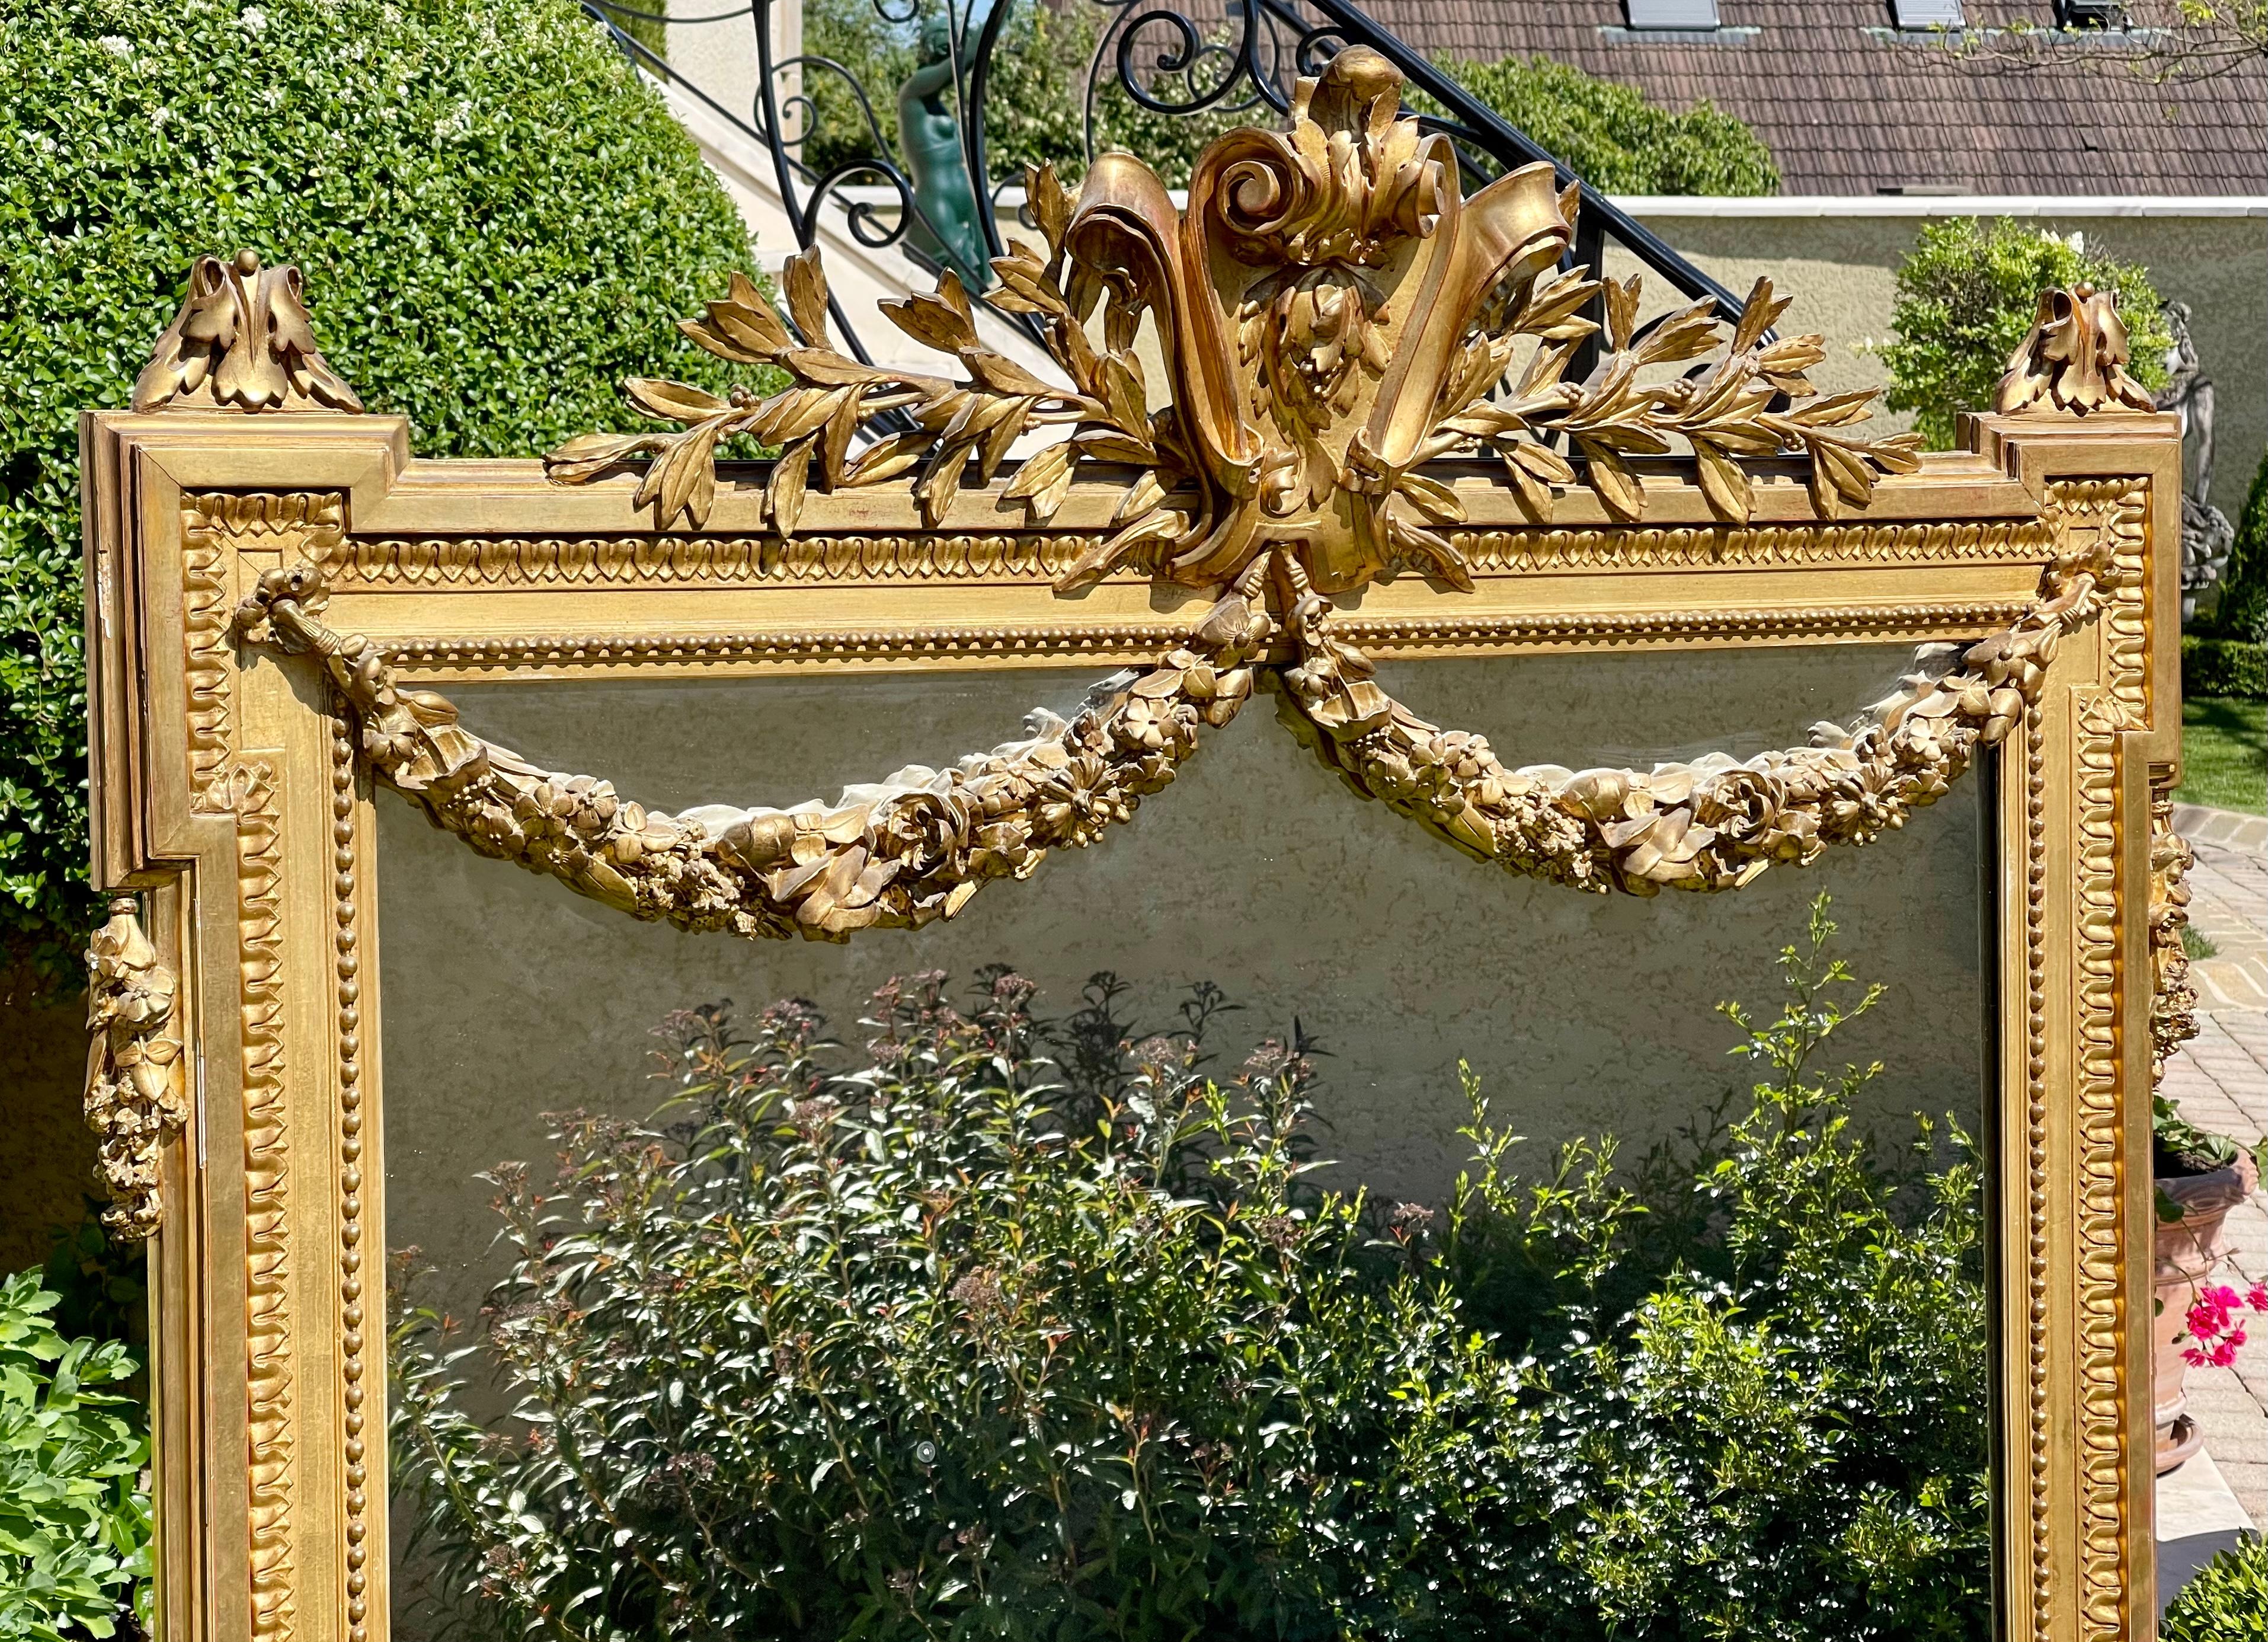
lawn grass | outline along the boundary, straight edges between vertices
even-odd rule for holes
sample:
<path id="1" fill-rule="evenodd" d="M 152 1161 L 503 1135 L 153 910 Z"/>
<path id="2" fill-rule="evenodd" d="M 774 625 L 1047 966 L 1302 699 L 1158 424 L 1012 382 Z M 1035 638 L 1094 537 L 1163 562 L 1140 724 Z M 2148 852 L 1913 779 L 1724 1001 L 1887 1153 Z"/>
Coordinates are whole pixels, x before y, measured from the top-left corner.
<path id="1" fill-rule="evenodd" d="M 2176 795 L 2179 801 L 2255 814 L 2268 813 L 2268 703 L 2225 698 L 2193 697 L 2183 700 L 2183 781 Z"/>

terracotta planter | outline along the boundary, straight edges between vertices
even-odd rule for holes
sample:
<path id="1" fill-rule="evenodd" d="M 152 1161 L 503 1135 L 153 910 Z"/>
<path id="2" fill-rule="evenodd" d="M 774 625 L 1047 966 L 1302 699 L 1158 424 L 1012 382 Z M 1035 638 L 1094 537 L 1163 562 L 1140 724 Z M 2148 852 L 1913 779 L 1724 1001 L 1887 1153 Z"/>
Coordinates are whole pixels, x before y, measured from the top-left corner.
<path id="1" fill-rule="evenodd" d="M 2154 1287 L 2158 1304 L 2154 1324 L 2155 1470 L 2161 1475 L 2198 1452 L 2203 1437 L 2185 1411 L 2185 1315 L 2198 1289 L 2211 1278 L 2227 1255 L 2222 1228 L 2228 1212 L 2244 1200 L 2259 1181 L 2250 1157 L 2241 1155 L 2236 1164 L 2200 1174 L 2160 1178 L 2156 1187 L 2183 1207 L 2182 1219 L 2155 1226 Z"/>

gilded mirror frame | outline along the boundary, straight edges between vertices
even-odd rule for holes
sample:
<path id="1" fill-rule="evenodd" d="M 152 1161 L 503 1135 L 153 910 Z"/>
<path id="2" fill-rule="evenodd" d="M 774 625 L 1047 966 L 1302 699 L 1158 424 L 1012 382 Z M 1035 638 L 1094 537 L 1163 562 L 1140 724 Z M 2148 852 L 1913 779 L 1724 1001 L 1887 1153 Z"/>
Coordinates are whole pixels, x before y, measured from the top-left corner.
<path id="1" fill-rule="evenodd" d="M 94 882 L 116 900 L 92 951 L 96 1043 L 89 1095 L 122 1232 L 150 1237 L 161 1642 L 367 1642 L 387 1636 L 376 803 L 391 784 L 460 836 L 638 916 L 707 930 L 895 940 L 993 878 L 992 895 L 1047 895 L 1043 843 L 1113 845 L 1107 814 L 1085 833 L 1019 785 L 1008 831 L 935 866 L 883 865 L 887 816 L 765 812 L 702 828 L 563 786 L 458 725 L 445 692 L 463 681 L 669 680 L 1045 667 L 1146 668 L 1057 735 L 1130 750 L 1109 778 L 1160 796 L 1174 758 L 1261 682 L 1352 787 L 1411 817 L 1407 849 L 1459 848 L 1560 882 L 1724 889 L 1871 832 L 1801 798 L 1807 753 L 1766 781 L 1770 842 L 1741 857 L 1721 840 L 1763 824 L 1675 806 L 1726 769 L 1658 770 L 1602 797 L 1598 772 L 1511 772 L 1375 693 L 1366 660 L 1901 642 L 1967 658 L 1891 714 L 1949 713 L 1950 778 L 1995 747 L 1999 1067 L 1993 1096 L 1999 1604 L 2005 1634 L 2050 1642 L 2153 1635 L 2150 1101 L 2154 1062 L 2183 1030 L 2178 844 L 2169 822 L 2179 756 L 2179 428 L 2122 400 L 2114 315 L 2085 289 L 2051 295 L 1993 414 L 1965 419 L 1963 451 L 1923 457 L 1896 446 L 1841 497 L 1777 453 L 1729 477 L 1725 451 L 1591 457 L 1643 491 L 1643 503 L 1538 456 L 1520 474 L 1395 434 L 1329 453 L 1356 497 L 1307 496 L 1342 521 L 1306 559 L 1245 514 L 1236 422 L 1130 510 L 1142 469 L 1025 459 L 942 485 L 849 482 L 847 448 L 755 401 L 661 407 L 681 421 L 741 414 L 773 444 L 808 432 L 786 509 L 777 465 L 708 465 L 715 442 L 571 448 L 553 462 L 416 460 L 402 419 L 365 413 L 315 350 L 294 275 L 202 262 L 136 406 L 84 418 Z M 1378 180 L 1369 224 L 1451 245 L 1457 202 L 1399 200 Z M 810 390 L 831 366 L 716 306 L 710 320 Z M 1549 278 L 1551 195 L 1531 186 L 1507 243 Z M 1120 259 L 1154 203 L 1123 178 L 1097 210 Z M 199 357 L 198 302 L 237 306 L 230 337 Z M 1182 726 L 1141 748 L 1127 726 L 1164 702 Z M 1562 829 L 1556 856 L 1506 817 L 1522 802 Z M 956 782 L 1023 779 L 1020 742 Z M 895 385 L 932 445 L 952 415 Z M 1358 95 L 1336 115 L 1349 130 L 1392 133 Z M 1094 188 L 1063 206 L 1074 243 Z M 949 314 L 912 315 L 953 344 Z M 1176 405 L 1214 390 L 1177 379 Z"/>

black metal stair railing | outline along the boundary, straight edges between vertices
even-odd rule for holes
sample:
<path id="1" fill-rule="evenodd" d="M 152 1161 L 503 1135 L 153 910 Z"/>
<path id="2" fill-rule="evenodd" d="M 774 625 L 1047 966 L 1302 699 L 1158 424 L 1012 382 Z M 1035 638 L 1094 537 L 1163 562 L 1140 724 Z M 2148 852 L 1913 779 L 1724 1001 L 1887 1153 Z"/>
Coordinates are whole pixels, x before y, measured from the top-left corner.
<path id="1" fill-rule="evenodd" d="M 868 85 L 860 66 L 814 52 L 776 50 L 773 0 L 674 18 L 615 0 L 580 0 L 637 66 L 696 99 L 768 153 L 784 211 L 799 248 L 810 248 L 829 218 L 863 246 L 900 248 L 928 268 L 954 267 L 981 298 L 991 258 L 1006 252 L 999 218 L 1022 173 L 995 177 L 986 113 L 1005 29 L 1033 6 L 1088 11 L 1096 29 L 1084 89 L 1083 154 L 1063 155 L 1060 167 L 1074 172 L 1097 152 L 1110 99 L 1152 117 L 1275 123 L 1288 109 L 1294 83 L 1346 46 L 1367 46 L 1391 60 L 1412 88 L 1421 124 L 1451 136 L 1469 188 L 1530 163 L 1550 162 L 1562 187 L 1582 180 L 1554 156 L 1349 0 L 1215 0 L 1217 10 L 1195 17 L 1176 0 L 832 0 L 835 4 L 872 5 L 877 21 L 914 49 L 927 139 L 889 141 L 875 112 L 875 92 L 913 98 L 917 81 L 895 88 Z M 1727 321 L 1738 319 L 1740 299 L 1588 184 L 1584 182 L 1572 261 L 1600 269 L 1609 247 L 1617 247 L 1690 301 L 1709 300 Z M 745 109 L 733 107 L 628 31 L 634 23 L 747 31 L 756 87 Z M 821 164 L 814 138 L 829 115 L 855 118 L 863 131 L 826 130 L 833 158 Z M 838 304 L 829 304 L 846 350 L 871 363 L 865 343 Z M 1003 320 L 1028 332 L 1028 318 L 994 309 Z"/>

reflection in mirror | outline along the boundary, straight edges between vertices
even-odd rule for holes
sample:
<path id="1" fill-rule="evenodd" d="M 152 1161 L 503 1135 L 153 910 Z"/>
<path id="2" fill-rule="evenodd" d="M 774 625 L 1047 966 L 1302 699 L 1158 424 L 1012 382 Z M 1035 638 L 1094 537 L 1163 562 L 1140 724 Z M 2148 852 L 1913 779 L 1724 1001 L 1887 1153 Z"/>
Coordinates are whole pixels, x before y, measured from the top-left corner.
<path id="1" fill-rule="evenodd" d="M 649 1269 L 631 1283 L 577 1277 L 572 1307 L 542 1300 L 564 1268 L 540 1253 L 494 1311 L 526 1372 L 506 1385 L 484 1345 L 452 1403 L 410 1385 L 430 1461 L 454 1415 L 493 1419 L 547 1372 L 693 1349 L 714 1415 L 655 1417 L 649 1451 L 611 1476 L 657 1528 L 654 1567 L 618 1564 L 587 1489 L 541 1533 L 435 1539 L 401 1560 L 414 1508 L 398 1513 L 396 1635 L 438 1631 L 451 1587 L 486 1592 L 507 1615 L 595 1584 L 635 1635 L 747 1623 L 749 1634 L 924 1634 L 964 1613 L 1053 1614 L 1058 1602 L 1159 1601 L 1181 1631 L 1370 1635 L 1396 1611 L 1606 1638 L 1669 1622 L 1785 1635 L 1984 1634 L 1984 1348 L 1977 1177 L 1947 1123 L 1981 1132 L 1992 1018 L 1987 767 L 1884 842 L 1715 896 L 1591 897 L 1477 864 L 1343 787 L 1256 709 L 1219 733 L 1125 830 L 983 892 L 951 924 L 827 943 L 745 943 L 644 925 L 464 848 L 389 794 L 379 799 L 388 1246 L 417 1248 L 415 1300 L 470 1323 L 516 1257 L 492 1198 L 526 1219 L 529 1247 L 658 1190 L 732 1247 L 621 1235 L 605 1258 Z M 1093 674 L 1038 672 L 455 688 L 467 726 L 554 769 L 599 774 L 653 806 L 792 802 L 1005 740 L 1030 706 L 1073 707 Z M 1619 764 L 1789 745 L 1888 691 L 1909 652 L 1822 646 L 1741 652 L 1485 659 L 1389 665 L 1380 681 L 1425 718 L 1485 733 L 1508 763 Z M 578 1108 L 669 1132 L 633 1167 L 609 1130 L 546 1119 Z M 564 1428 L 506 1426 L 482 1453 L 559 1455 Z M 896 1251 L 853 1275 L 811 1255 L 879 1236 Z M 1212 1546 L 1160 1589 L 1174 1521 Z M 1362 1504 L 1391 1471 L 1430 1527 Z M 1809 921 L 1822 893 L 1841 933 L 1816 961 Z M 549 1185 L 560 1152 L 598 1171 L 563 1192 Z M 1790 976 L 1811 990 L 1776 1030 Z M 1758 1078 L 1821 1093 L 1756 1097 Z"/>

